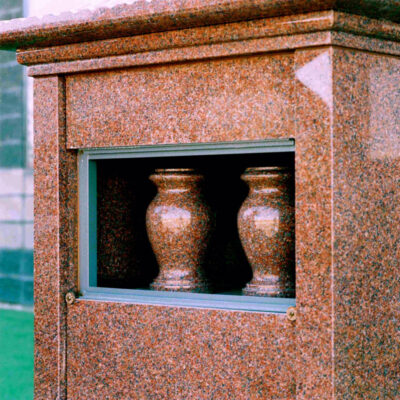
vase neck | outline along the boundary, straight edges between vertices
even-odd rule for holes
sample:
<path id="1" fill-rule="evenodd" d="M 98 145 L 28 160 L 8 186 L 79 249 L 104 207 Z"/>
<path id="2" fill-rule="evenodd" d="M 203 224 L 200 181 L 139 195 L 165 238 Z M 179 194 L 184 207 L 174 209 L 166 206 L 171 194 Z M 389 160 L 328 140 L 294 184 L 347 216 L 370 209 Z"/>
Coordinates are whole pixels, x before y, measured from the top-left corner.
<path id="1" fill-rule="evenodd" d="M 281 193 L 285 191 L 275 187 L 262 187 L 250 186 L 249 189 L 249 193 L 252 194 L 258 194 L 256 193 L 272 195 L 277 194 L 283 194 Z"/>
<path id="2" fill-rule="evenodd" d="M 289 185 L 290 183 L 288 175 L 270 175 L 266 176 L 254 175 L 245 175 L 241 178 L 249 185 L 250 192 L 259 192 L 272 194 L 285 192 L 289 190 Z"/>
<path id="3" fill-rule="evenodd" d="M 288 196 L 290 192 L 291 180 L 291 173 L 289 169 L 285 167 L 275 166 L 277 167 L 263 167 L 247 168 L 241 177 L 243 181 L 245 181 L 249 187 L 249 194 L 250 196 L 258 194 L 271 197 L 277 197 Z"/>
<path id="4" fill-rule="evenodd" d="M 185 194 L 198 194 L 202 193 L 200 187 L 195 185 L 191 186 L 187 185 L 173 185 L 162 183 L 156 185 L 159 193 L 162 194 L 170 194 L 168 193 L 180 194 L 184 195 Z"/>
<path id="5" fill-rule="evenodd" d="M 183 194 L 188 193 L 200 193 L 203 180 L 203 176 L 197 173 L 193 170 L 186 169 L 184 170 L 157 170 L 155 174 L 151 175 L 150 178 L 156 185 L 158 189 L 159 193 L 179 193 Z"/>

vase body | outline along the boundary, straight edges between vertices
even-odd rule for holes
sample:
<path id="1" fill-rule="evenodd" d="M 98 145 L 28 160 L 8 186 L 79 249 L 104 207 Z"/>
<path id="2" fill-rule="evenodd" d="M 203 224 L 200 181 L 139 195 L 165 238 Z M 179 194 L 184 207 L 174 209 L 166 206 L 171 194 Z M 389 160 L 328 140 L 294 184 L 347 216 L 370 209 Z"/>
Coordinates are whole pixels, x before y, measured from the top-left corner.
<path id="1" fill-rule="evenodd" d="M 242 291 L 246 295 L 252 295 L 278 297 L 294 297 L 295 281 L 294 248 L 295 244 L 294 231 L 294 205 L 292 175 L 288 169 L 283 167 L 262 167 L 258 168 L 247 168 L 241 177 L 249 186 L 249 193 L 238 213 L 238 225 L 241 242 L 253 272 L 253 278 Z"/>
<path id="2" fill-rule="evenodd" d="M 156 290 L 198 292 L 203 292 L 207 290 L 207 283 L 204 277 L 203 265 L 206 249 L 209 241 L 213 223 L 210 209 L 204 199 L 202 192 L 202 184 L 205 177 L 192 169 L 158 169 L 149 177 L 157 186 L 158 192 L 156 196 L 148 207 L 146 217 L 146 225 L 148 236 L 160 269 L 159 274 L 150 286 Z"/>

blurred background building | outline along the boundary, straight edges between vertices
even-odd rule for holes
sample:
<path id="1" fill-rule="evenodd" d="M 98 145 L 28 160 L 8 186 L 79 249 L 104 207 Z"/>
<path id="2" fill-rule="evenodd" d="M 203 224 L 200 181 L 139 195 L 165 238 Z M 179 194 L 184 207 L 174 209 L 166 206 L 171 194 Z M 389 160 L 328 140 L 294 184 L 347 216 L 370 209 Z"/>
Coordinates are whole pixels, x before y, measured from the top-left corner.
<path id="1" fill-rule="evenodd" d="M 28 305 L 33 303 L 33 211 L 32 130 L 28 128 L 28 86 L 23 67 L 18 64 L 15 59 L 15 53 L 2 51 L 0 55 L 0 302 Z M 0 0 L 0 19 L 7 19 L 24 17 L 26 9 L 23 0 Z"/>
<path id="2" fill-rule="evenodd" d="M 26 77 L 25 68 L 19 65 L 16 61 L 14 52 L 0 51 L 0 303 L 20 304 L 26 306 L 31 306 L 33 302 L 33 147 L 32 101 L 32 84 L 31 79 Z M 48 14 L 56 14 L 103 6 L 110 7 L 122 2 L 119 0 L 70 0 L 66 1 L 54 0 L 0 0 L 0 20 L 18 18 L 26 16 L 42 16 Z M 124 1 L 125 4 L 133 1 Z"/>

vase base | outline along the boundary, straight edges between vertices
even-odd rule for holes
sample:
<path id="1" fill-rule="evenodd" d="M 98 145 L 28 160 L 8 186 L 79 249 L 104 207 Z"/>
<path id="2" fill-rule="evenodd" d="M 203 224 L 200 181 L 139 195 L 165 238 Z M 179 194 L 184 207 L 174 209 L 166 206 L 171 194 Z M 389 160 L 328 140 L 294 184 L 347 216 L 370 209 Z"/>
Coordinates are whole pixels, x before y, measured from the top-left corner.
<path id="1" fill-rule="evenodd" d="M 208 285 L 201 283 L 196 283 L 185 281 L 155 281 L 150 285 L 151 289 L 158 291 L 167 291 L 184 292 L 188 292 L 203 293 L 208 291 Z"/>
<path id="2" fill-rule="evenodd" d="M 245 288 L 242 291 L 243 295 L 250 296 L 276 297 L 287 298 L 291 298 L 295 296 L 295 292 L 293 288 L 283 289 L 279 286 L 273 285 L 251 284 L 247 284 Z"/>

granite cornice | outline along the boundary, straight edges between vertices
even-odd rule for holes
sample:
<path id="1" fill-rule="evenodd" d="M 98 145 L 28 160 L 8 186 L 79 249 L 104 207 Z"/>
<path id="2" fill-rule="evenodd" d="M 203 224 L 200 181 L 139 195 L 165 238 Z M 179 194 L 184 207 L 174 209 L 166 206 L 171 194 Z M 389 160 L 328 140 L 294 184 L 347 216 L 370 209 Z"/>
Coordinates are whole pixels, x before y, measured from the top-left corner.
<path id="1" fill-rule="evenodd" d="M 184 29 L 175 31 L 159 32 L 141 35 L 90 42 L 76 43 L 45 48 L 34 48 L 17 51 L 17 61 L 24 65 L 32 65 L 70 61 L 86 60 L 117 56 L 175 49 L 181 49 L 206 45 L 217 45 L 226 44 L 257 39 L 291 36 L 301 34 L 325 31 L 333 29 L 335 22 L 334 12 L 330 11 L 321 12 L 282 17 L 245 21 L 234 23 Z"/>
<path id="2" fill-rule="evenodd" d="M 76 43 L 45 48 L 33 48 L 18 51 L 17 60 L 22 64 L 30 66 L 29 75 L 42 75 L 128 67 L 138 65 L 145 65 L 241 55 L 293 50 L 305 47 L 315 47 L 333 45 L 396 55 L 400 55 L 400 25 L 380 20 L 375 20 L 360 16 L 331 11 L 311 13 L 247 21 L 148 34 L 90 42 Z"/>
<path id="3" fill-rule="evenodd" d="M 124 4 L 109 8 L 100 8 L 94 11 L 87 10 L 76 13 L 64 13 L 57 16 L 51 15 L 40 18 L 28 18 L 0 22 L 0 49 L 12 49 L 32 47 L 42 47 L 87 41 L 101 40 L 157 32 L 255 19 L 275 17 L 303 13 L 332 10 L 352 13 L 395 22 L 400 22 L 400 0 L 206 0 L 157 0 L 149 1 L 142 0 L 129 4 Z"/>

